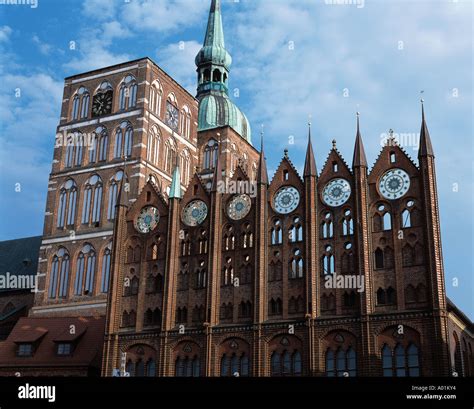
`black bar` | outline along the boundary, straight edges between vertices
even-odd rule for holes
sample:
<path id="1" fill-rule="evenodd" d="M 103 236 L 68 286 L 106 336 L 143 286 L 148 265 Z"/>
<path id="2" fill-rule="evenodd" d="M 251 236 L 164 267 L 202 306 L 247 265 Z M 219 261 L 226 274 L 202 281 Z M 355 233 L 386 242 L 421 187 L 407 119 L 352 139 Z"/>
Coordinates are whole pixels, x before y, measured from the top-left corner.
<path id="1" fill-rule="evenodd" d="M 37 409 L 43 408 L 86 409 L 104 408 L 125 409 L 191 409 L 199 408 L 214 409 L 265 409 L 363 408 L 368 409 L 395 408 L 399 409 L 420 408 L 439 408 L 470 409 L 474 407 L 473 378 L 306 378 L 48 378 L 33 378 L 0 378 L 0 409 L 28 408 Z M 19 387 L 28 385 L 33 386 L 56 386 L 55 401 L 49 403 L 47 399 L 18 399 Z M 442 395 L 442 399 L 425 398 L 428 395 Z M 406 395 L 419 395 L 421 399 L 408 399 Z"/>

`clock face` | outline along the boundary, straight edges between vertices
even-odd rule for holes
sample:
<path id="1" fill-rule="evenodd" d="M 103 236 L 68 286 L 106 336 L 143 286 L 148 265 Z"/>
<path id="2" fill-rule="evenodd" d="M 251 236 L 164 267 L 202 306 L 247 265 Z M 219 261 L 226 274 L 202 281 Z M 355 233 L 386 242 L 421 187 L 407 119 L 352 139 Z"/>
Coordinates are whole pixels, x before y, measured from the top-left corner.
<path id="1" fill-rule="evenodd" d="M 104 93 L 99 93 L 94 96 L 92 108 L 92 113 L 94 117 L 110 114 L 112 110 L 112 91 L 108 91 Z"/>
<path id="2" fill-rule="evenodd" d="M 166 115 L 166 122 L 173 130 L 177 130 L 178 126 L 178 110 L 173 104 L 169 103 L 167 104 Z"/>
<path id="3" fill-rule="evenodd" d="M 287 186 L 279 189 L 276 194 L 274 198 L 274 202 L 273 204 L 274 208 L 278 213 L 283 214 L 288 214 L 296 209 L 300 201 L 300 195 L 297 189 L 291 186 Z"/>
<path id="4" fill-rule="evenodd" d="M 332 207 L 337 207 L 347 202 L 351 194 L 351 188 L 349 183 L 346 179 L 338 178 L 332 180 L 328 183 L 324 187 L 322 194 L 323 201 L 328 205 Z"/>
<path id="5" fill-rule="evenodd" d="M 233 220 L 240 220 L 247 216 L 250 211 L 251 207 L 251 200 L 248 195 L 242 194 L 243 195 L 238 195 L 232 198 L 228 204 L 227 209 L 228 216 Z"/>
<path id="6" fill-rule="evenodd" d="M 159 220 L 159 213 L 157 208 L 152 206 L 148 206 L 143 208 L 138 216 L 135 221 L 135 227 L 139 232 L 144 233 L 148 233 L 152 231 L 157 227 Z"/>
<path id="7" fill-rule="evenodd" d="M 381 177 L 379 184 L 379 190 L 383 197 L 392 200 L 398 199 L 405 195 L 409 189 L 410 185 L 410 177 L 404 170 L 395 168 L 388 171 Z"/>
<path id="8" fill-rule="evenodd" d="M 196 200 L 189 203 L 184 209 L 182 215 L 182 220 L 186 225 L 191 227 L 199 225 L 203 223 L 206 218 L 208 213 L 208 209 L 207 204 L 200 200 Z"/>

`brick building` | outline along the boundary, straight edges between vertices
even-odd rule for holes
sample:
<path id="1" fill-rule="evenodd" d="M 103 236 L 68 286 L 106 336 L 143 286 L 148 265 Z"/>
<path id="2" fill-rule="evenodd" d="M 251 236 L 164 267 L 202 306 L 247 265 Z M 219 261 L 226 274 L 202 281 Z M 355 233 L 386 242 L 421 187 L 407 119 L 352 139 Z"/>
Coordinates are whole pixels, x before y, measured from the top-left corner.
<path id="1" fill-rule="evenodd" d="M 414 162 L 390 136 L 370 172 L 357 119 L 352 166 L 347 165 L 334 143 L 321 172 L 317 172 L 310 131 L 303 175 L 298 174 L 286 151 L 271 181 L 268 177 L 263 147 L 258 151 L 251 145 L 251 129 L 246 117 L 227 95 L 231 58 L 225 47 L 219 0 L 212 0 L 204 45 L 196 57 L 198 89 L 196 99 L 147 57 L 142 59 L 66 78 L 61 116 L 48 192 L 43 239 L 39 259 L 39 290 L 26 324 L 52 328 L 50 333 L 65 332 L 72 322 L 83 317 L 83 334 L 97 331 L 96 320 L 105 325 L 104 337 L 84 337 L 69 347 L 72 355 L 84 341 L 93 350 L 103 346 L 101 359 L 91 355 L 81 362 L 84 373 L 95 373 L 100 360 L 102 375 L 163 376 L 399 376 L 470 375 L 474 373 L 472 352 L 474 328 L 470 320 L 446 300 L 433 149 L 423 110 L 418 161 Z M 8 352 L 0 350 L 0 371 L 9 374 L 13 370 L 2 368 L 13 359 L 21 332 L 14 330 Z M 52 336 L 34 340 L 49 343 L 51 348 L 72 342 Z M 34 347 L 22 360 L 33 364 L 41 349 Z M 78 367 L 72 362 L 66 374 Z"/>

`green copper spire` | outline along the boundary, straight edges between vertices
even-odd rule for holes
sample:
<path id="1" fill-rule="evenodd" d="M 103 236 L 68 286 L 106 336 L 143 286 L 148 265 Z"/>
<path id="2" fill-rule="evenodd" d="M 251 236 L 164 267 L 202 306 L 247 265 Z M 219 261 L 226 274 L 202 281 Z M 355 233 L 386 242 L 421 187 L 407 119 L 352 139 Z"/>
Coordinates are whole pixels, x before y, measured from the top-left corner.
<path id="1" fill-rule="evenodd" d="M 172 177 L 172 181 L 170 189 L 169 196 L 170 199 L 174 198 L 181 199 L 182 197 L 181 191 L 180 176 L 179 166 L 176 166 L 173 173 Z"/>
<path id="2" fill-rule="evenodd" d="M 204 43 L 195 60 L 198 76 L 197 98 L 199 102 L 198 132 L 225 126 L 229 126 L 250 143 L 251 137 L 250 126 L 246 117 L 234 103 L 228 97 L 228 86 L 230 67 L 232 63 L 232 59 L 225 47 L 224 33 L 223 29 L 220 0 L 212 0 Z"/>
<path id="3" fill-rule="evenodd" d="M 220 0 L 213 0 L 211 4 L 207 28 L 203 46 L 196 57 L 195 63 L 199 67 L 205 65 L 212 64 L 220 66 L 228 73 L 232 62 L 232 58 L 225 48 L 225 44 L 222 20 L 221 11 Z"/>

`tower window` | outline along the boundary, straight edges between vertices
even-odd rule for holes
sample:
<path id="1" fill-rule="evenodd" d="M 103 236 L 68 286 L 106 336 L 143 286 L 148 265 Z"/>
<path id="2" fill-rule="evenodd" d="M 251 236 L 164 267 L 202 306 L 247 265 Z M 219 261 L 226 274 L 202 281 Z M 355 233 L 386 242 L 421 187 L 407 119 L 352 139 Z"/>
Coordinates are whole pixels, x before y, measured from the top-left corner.
<path id="1" fill-rule="evenodd" d="M 221 72 L 217 69 L 215 69 L 213 73 L 213 82 L 221 82 Z"/>
<path id="2" fill-rule="evenodd" d="M 390 155 L 390 163 L 395 163 L 396 161 L 396 156 L 394 152 L 391 152 Z"/>
<path id="3" fill-rule="evenodd" d="M 384 260 L 383 251 L 379 248 L 377 248 L 375 252 L 375 268 L 380 269 L 384 268 Z"/>

